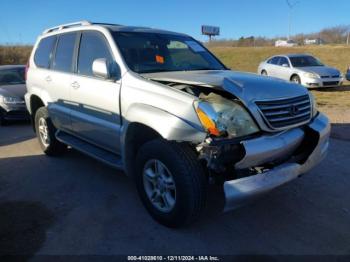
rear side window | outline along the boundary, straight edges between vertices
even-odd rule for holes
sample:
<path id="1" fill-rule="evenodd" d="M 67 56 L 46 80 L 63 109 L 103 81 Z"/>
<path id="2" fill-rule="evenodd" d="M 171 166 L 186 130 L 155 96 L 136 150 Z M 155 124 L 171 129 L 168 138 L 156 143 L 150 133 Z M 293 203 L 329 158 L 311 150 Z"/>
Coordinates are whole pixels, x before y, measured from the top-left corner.
<path id="1" fill-rule="evenodd" d="M 278 65 L 277 64 L 280 57 L 277 56 L 272 58 L 267 62 L 270 64 Z"/>
<path id="2" fill-rule="evenodd" d="M 56 51 L 52 66 L 52 69 L 59 71 L 66 72 L 72 72 L 72 66 L 73 56 L 75 45 L 76 37 L 77 33 L 67 33 L 69 34 L 64 34 L 59 36 L 58 42 L 57 44 Z"/>
<path id="3" fill-rule="evenodd" d="M 287 64 L 289 67 L 289 63 L 287 59 L 288 58 L 282 57 L 281 56 L 278 62 L 278 65 L 282 66 L 283 64 Z"/>
<path id="4" fill-rule="evenodd" d="M 52 54 L 53 49 L 56 42 L 56 36 L 50 36 L 52 37 L 43 38 L 40 42 L 34 56 L 34 61 L 37 66 L 43 68 L 49 68 Z"/>
<path id="5" fill-rule="evenodd" d="M 81 38 L 79 51 L 78 62 L 78 74 L 89 76 L 93 76 L 92 69 L 92 65 L 94 60 L 100 58 L 105 58 L 109 63 L 113 62 L 113 58 L 110 51 L 109 47 L 102 34 L 97 32 L 83 32 Z"/>

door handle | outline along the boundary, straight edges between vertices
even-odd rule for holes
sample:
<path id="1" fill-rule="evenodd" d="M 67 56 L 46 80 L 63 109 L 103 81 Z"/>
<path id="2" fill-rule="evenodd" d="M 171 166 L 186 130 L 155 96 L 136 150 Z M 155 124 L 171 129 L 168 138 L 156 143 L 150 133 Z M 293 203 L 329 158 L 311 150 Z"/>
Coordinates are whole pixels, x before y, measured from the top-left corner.
<path id="1" fill-rule="evenodd" d="M 49 76 L 48 76 L 44 79 L 48 82 L 51 82 L 52 80 L 53 79 Z"/>
<path id="2" fill-rule="evenodd" d="M 71 85 L 74 89 L 78 89 L 80 86 L 78 82 L 77 81 L 73 81 L 75 82 L 71 83 Z"/>

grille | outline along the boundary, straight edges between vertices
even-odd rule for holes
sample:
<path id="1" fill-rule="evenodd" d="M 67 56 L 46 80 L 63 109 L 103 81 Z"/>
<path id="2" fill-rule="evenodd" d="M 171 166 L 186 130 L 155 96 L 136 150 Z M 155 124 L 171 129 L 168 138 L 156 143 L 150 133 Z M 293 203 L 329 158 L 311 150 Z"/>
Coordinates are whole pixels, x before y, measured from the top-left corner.
<path id="1" fill-rule="evenodd" d="M 330 81 L 326 82 L 323 82 L 323 85 L 326 86 L 335 86 L 339 84 L 339 82 L 337 81 Z"/>
<path id="2" fill-rule="evenodd" d="M 340 78 L 340 75 L 334 75 L 330 76 L 321 76 L 322 79 L 329 78 Z"/>
<path id="3" fill-rule="evenodd" d="M 269 126 L 275 129 L 281 129 L 306 123 L 311 117 L 311 105 L 309 95 L 306 95 L 293 98 L 277 100 L 269 101 L 255 101 L 260 110 L 264 118 L 268 122 Z"/>

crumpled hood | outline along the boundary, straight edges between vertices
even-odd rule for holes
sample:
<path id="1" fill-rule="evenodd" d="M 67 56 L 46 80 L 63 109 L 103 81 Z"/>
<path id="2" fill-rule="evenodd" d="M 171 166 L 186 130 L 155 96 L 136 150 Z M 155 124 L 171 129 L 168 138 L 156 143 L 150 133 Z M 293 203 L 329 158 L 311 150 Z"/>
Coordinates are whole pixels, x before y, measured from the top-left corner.
<path id="1" fill-rule="evenodd" d="M 17 97 L 23 99 L 24 101 L 24 96 L 26 92 L 26 85 L 24 84 L 21 84 L 17 85 L 10 85 L 0 86 L 0 95 L 5 96 Z"/>
<path id="2" fill-rule="evenodd" d="M 314 66 L 310 67 L 302 67 L 298 68 L 299 70 L 312 73 L 315 73 L 321 76 L 331 76 L 340 75 L 340 71 L 335 68 L 324 66 Z"/>
<path id="3" fill-rule="evenodd" d="M 243 100 L 247 103 L 256 100 L 272 100 L 282 98 L 294 97 L 308 94 L 307 89 L 299 85 L 287 82 L 286 81 L 274 78 L 262 76 L 250 73 L 245 73 L 236 71 L 224 70 L 209 70 L 207 71 L 188 71 L 166 72 L 141 74 L 143 77 L 160 81 L 175 82 L 210 87 L 217 89 L 223 89 Z"/>

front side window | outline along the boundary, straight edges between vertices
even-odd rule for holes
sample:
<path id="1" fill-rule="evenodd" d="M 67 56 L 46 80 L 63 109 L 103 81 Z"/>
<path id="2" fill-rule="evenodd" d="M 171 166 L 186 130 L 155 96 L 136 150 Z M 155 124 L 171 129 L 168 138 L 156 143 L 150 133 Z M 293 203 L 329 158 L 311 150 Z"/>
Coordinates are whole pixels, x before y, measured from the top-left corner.
<path id="1" fill-rule="evenodd" d="M 73 56 L 75 45 L 76 37 L 76 33 L 70 33 L 66 34 L 60 35 L 58 41 L 56 49 L 55 55 L 52 66 L 52 69 L 59 71 L 66 72 L 71 72 L 72 70 L 72 66 Z"/>
<path id="2" fill-rule="evenodd" d="M 295 67 L 301 67 L 318 66 L 324 66 L 319 60 L 312 56 L 301 56 L 297 57 L 290 57 L 290 60 L 294 68 Z"/>
<path id="3" fill-rule="evenodd" d="M 34 61 L 37 66 L 43 68 L 49 68 L 52 54 L 54 46 L 56 42 L 56 36 L 50 36 L 52 37 L 43 38 L 40 42 L 34 56 Z"/>
<path id="4" fill-rule="evenodd" d="M 7 85 L 25 84 L 24 75 L 24 71 L 25 71 L 24 67 L 19 67 L 21 68 L 16 68 L 6 69 L 0 70 L 0 86 Z"/>
<path id="5" fill-rule="evenodd" d="M 199 43 L 190 37 L 177 35 L 156 33 L 134 32 L 114 32 L 113 36 L 128 67 L 133 71 L 139 73 L 146 73 L 170 71 L 212 70 L 226 70 L 225 66 L 206 49 Z"/>
<path id="6" fill-rule="evenodd" d="M 78 74 L 89 76 L 93 76 L 92 67 L 93 61 L 100 58 L 105 58 L 107 61 L 107 63 L 112 63 L 113 59 L 108 45 L 102 34 L 97 32 L 83 32 L 81 38 L 78 59 Z"/>

